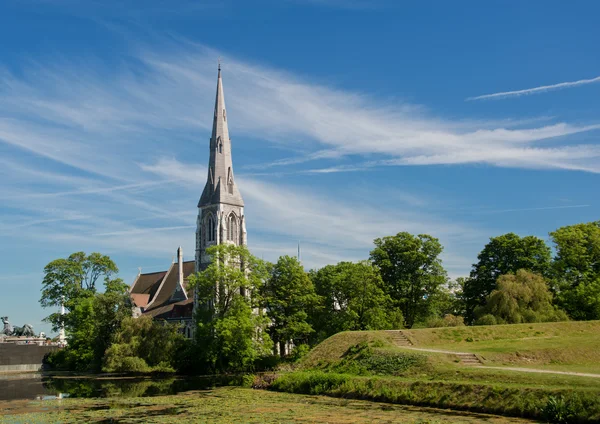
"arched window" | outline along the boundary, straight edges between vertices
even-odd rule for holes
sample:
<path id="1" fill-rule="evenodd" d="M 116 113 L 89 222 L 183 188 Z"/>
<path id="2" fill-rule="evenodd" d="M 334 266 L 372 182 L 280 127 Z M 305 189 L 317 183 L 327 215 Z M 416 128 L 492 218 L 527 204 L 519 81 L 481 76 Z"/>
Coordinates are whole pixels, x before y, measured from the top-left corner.
<path id="1" fill-rule="evenodd" d="M 228 240 L 233 241 L 235 242 L 237 238 L 237 222 L 236 217 L 233 213 L 229 216 L 228 220 L 227 225 Z"/>
<path id="2" fill-rule="evenodd" d="M 220 135 L 217 139 L 218 152 L 221 153 L 222 153 L 222 143 Z"/>
<path id="3" fill-rule="evenodd" d="M 223 118 L 225 122 L 226 120 L 226 112 L 224 108 L 223 110 Z"/>
<path id="4" fill-rule="evenodd" d="M 213 218 L 211 214 L 210 216 L 207 217 L 206 227 L 207 239 L 208 243 L 216 240 L 216 232 L 215 223 Z"/>
<path id="5" fill-rule="evenodd" d="M 227 180 L 228 190 L 229 194 L 233 194 L 233 178 L 231 168 L 230 166 L 228 169 L 228 176 Z"/>

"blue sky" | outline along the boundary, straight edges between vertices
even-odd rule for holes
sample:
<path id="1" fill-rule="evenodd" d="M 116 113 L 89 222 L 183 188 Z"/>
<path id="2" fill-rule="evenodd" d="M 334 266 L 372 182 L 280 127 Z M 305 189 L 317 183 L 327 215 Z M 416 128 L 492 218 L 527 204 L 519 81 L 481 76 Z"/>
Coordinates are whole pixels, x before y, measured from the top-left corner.
<path id="1" fill-rule="evenodd" d="M 196 204 L 205 183 L 217 61 L 221 57 L 236 177 L 245 200 L 250 248 L 256 255 L 272 261 L 282 254 L 294 254 L 300 240 L 305 267 L 367 258 L 374 238 L 403 231 L 432 234 L 445 244 L 444 263 L 451 277 L 465 275 L 489 237 L 512 231 L 544 237 L 559 226 L 600 219 L 600 57 L 597 53 L 599 3 L 591 1 L 453 1 L 318 0 L 198 1 L 3 0 L 0 5 L 0 183 L 0 315 L 9 315 L 14 324 L 32 323 L 38 329 L 49 330 L 40 320 L 49 313 L 38 306 L 44 264 L 79 250 L 105 252 L 116 261 L 126 282 L 131 283 L 140 266 L 145 273 L 167 268 L 180 244 L 186 257 L 192 260 Z"/>

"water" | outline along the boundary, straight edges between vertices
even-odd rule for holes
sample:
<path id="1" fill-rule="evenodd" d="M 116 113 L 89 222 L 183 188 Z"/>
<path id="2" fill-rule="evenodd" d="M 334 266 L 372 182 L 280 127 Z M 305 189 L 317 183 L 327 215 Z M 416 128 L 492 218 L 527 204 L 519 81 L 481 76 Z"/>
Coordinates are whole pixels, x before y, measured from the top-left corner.
<path id="1" fill-rule="evenodd" d="M 67 376 L 40 374 L 24 374 L 20 375 L 0 376 L 0 401 L 13 400 L 23 400 L 48 399 L 69 397 L 86 398 L 111 397 L 138 397 L 176 394 L 184 391 L 209 389 L 218 386 L 239 384 L 239 377 L 179 377 L 175 376 L 163 377 L 120 377 L 100 375 L 72 376 Z"/>

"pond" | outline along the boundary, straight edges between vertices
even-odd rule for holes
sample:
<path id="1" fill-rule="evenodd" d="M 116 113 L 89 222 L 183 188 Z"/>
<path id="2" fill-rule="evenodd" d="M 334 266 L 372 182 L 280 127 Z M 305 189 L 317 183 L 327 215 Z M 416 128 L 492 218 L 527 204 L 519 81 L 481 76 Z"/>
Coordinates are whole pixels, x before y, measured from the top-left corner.
<path id="1" fill-rule="evenodd" d="M 66 375 L 55 375 L 37 373 L 33 374 L 0 375 L 0 401 L 13 400 L 37 400 L 69 397 L 74 398 L 136 397 L 171 395 L 192 390 L 201 390 L 219 386 L 240 384 L 240 377 L 233 376 L 187 377 L 171 376 L 149 377 L 121 377 L 112 375 L 84 375 L 80 376 Z"/>

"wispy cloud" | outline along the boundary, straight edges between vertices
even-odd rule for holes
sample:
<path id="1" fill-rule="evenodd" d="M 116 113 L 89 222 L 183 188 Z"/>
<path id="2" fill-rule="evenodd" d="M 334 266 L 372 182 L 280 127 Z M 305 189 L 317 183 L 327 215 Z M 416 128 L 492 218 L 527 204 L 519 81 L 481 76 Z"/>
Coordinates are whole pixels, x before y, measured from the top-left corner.
<path id="1" fill-rule="evenodd" d="M 0 199 L 12 207 L 1 211 L 3 238 L 11 243 L 49 243 L 75 249 L 122 253 L 142 258 L 168 258 L 180 243 L 188 253 L 193 251 L 196 204 L 206 178 L 205 164 L 215 88 L 215 51 L 188 42 L 172 40 L 156 47 L 138 47 L 117 68 L 91 62 L 47 61 L 31 64 L 17 76 L 5 71 L 0 74 Z M 600 172 L 600 146 L 596 144 L 575 145 L 569 137 L 599 129 L 598 123 L 573 124 L 550 119 L 523 121 L 453 121 L 437 116 L 418 105 L 384 103 L 365 94 L 336 89 L 323 82 L 312 82 L 279 70 L 226 57 L 223 73 L 232 134 L 264 150 L 272 146 L 287 151 L 288 158 L 260 168 L 264 171 L 315 174 L 310 178 L 326 178 L 328 174 L 365 170 L 375 166 L 403 166 L 481 163 L 497 166 L 560 169 Z M 450 248 L 486 238 L 481 230 L 431 211 L 422 197 L 400 192 L 390 195 L 391 186 L 371 187 L 368 193 L 343 192 L 310 183 L 295 185 L 276 178 L 245 174 L 236 169 L 248 210 L 250 244 L 273 260 L 277 252 L 294 251 L 298 240 L 303 242 L 307 267 L 320 265 L 335 259 L 365 257 L 375 237 L 402 231 L 434 234 Z M 469 261 L 454 256 L 456 268 Z M 19 231 L 26 226 L 35 227 L 35 231 Z M 387 199 L 372 204 L 364 199 Z M 289 152 L 304 152 L 292 159 Z M 237 154 L 236 166 L 245 163 Z"/>
<path id="2" fill-rule="evenodd" d="M 519 90 L 502 92 L 495 93 L 471 97 L 467 97 L 466 101 L 493 99 L 499 99 L 544 93 L 550 91 L 565 89 L 600 82 L 600 76 L 589 79 L 583 79 L 575 81 L 557 83 L 555 84 Z"/>

